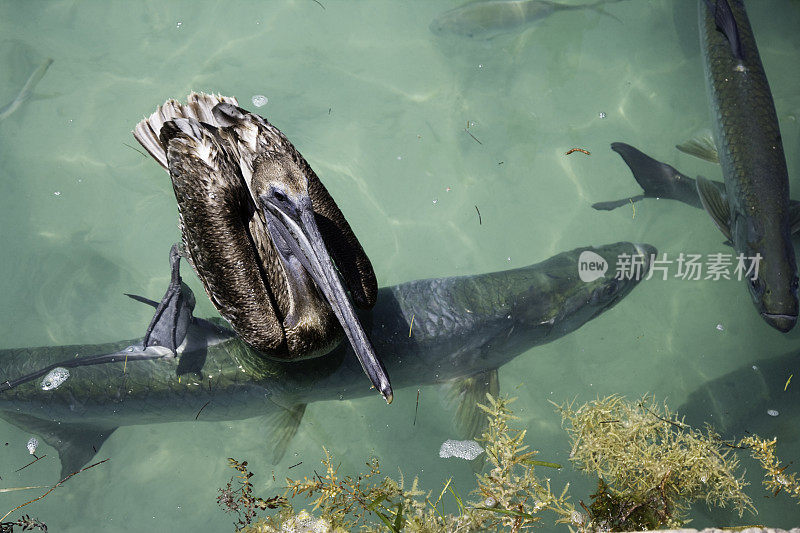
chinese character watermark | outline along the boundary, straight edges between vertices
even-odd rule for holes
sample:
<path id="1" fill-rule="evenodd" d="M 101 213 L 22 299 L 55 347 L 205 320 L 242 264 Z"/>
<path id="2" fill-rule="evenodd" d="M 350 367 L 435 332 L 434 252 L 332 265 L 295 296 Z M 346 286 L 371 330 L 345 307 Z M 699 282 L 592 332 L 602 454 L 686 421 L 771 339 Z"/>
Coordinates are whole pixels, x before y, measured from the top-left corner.
<path id="1" fill-rule="evenodd" d="M 724 253 L 698 254 L 680 253 L 676 259 L 668 259 L 668 253 L 652 254 L 648 257 L 640 254 L 623 254 L 618 255 L 614 275 L 615 279 L 648 280 L 656 276 L 663 280 L 674 278 L 685 280 L 754 280 L 758 279 L 759 267 L 762 257 L 758 252 L 755 256 L 745 256 L 742 252 L 737 255 Z M 589 282 L 605 277 L 609 267 L 608 262 L 598 254 L 588 250 L 581 253 L 578 266 L 579 276 L 582 281 Z"/>
<path id="2" fill-rule="evenodd" d="M 704 255 L 680 253 L 675 260 L 668 259 L 667 254 L 663 252 L 660 257 L 653 253 L 649 258 L 650 271 L 646 271 L 646 265 L 645 257 L 641 255 L 620 254 L 617 261 L 615 278 L 620 279 L 648 280 L 658 275 L 662 280 L 666 280 L 670 277 L 686 280 L 716 280 L 747 279 L 754 280 L 758 278 L 759 267 L 762 256 L 758 253 L 754 256 L 745 256 L 742 252 L 735 256 L 732 254 L 716 253 Z M 674 264 L 673 273 L 669 272 Z"/>

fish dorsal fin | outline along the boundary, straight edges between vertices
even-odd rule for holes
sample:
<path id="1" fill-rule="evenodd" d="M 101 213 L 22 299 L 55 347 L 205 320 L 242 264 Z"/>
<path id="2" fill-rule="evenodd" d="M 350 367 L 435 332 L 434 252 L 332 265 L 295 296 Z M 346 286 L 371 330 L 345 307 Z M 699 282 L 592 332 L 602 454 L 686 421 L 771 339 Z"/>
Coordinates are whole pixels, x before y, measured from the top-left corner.
<path id="1" fill-rule="evenodd" d="M 715 23 L 717 30 L 724 34 L 728 40 L 730 45 L 731 51 L 735 58 L 741 62 L 744 58 L 744 54 L 737 24 L 730 6 L 727 0 L 717 0 L 713 8 L 709 5 L 709 9 L 713 9 L 714 13 Z M 707 4 L 710 0 L 706 0 Z"/>
<path id="2" fill-rule="evenodd" d="M 186 336 L 187 331 L 192 319 L 192 314 L 195 304 L 195 298 L 191 290 L 182 281 L 180 274 L 180 255 L 178 245 L 173 243 L 170 253 L 171 279 L 168 289 L 158 305 L 144 337 L 143 346 L 162 346 L 175 352 Z"/>
<path id="3" fill-rule="evenodd" d="M 728 203 L 723 197 L 719 189 L 711 182 L 702 176 L 698 176 L 696 184 L 699 197 L 704 208 L 710 215 L 716 225 L 729 241 L 733 242 L 730 229 L 730 208 Z"/>
<path id="4" fill-rule="evenodd" d="M 718 164 L 719 162 L 718 150 L 710 132 L 706 131 L 701 134 L 678 145 L 675 147 L 680 151 L 707 161 Z"/>
<path id="5" fill-rule="evenodd" d="M 279 407 L 277 411 L 267 416 L 265 425 L 268 431 L 267 440 L 267 447 L 272 450 L 272 464 L 277 464 L 285 454 L 289 444 L 296 433 L 305 411 L 307 404 L 298 404 L 290 408 Z"/>
<path id="6" fill-rule="evenodd" d="M 58 423 L 48 421 L 24 414 L 4 411 L 0 417 L 24 431 L 38 435 L 49 445 L 58 451 L 61 464 L 60 480 L 86 465 L 94 456 L 105 440 L 112 434 L 116 427 L 104 427 L 87 424 Z"/>
<path id="7" fill-rule="evenodd" d="M 455 418 L 456 431 L 461 439 L 476 439 L 482 435 L 487 426 L 488 422 L 486 413 L 478 407 L 479 403 L 486 404 L 486 393 L 496 396 L 499 394 L 499 379 L 497 369 L 492 369 L 452 382 L 449 396 L 451 400 L 457 403 Z"/>
<path id="8" fill-rule="evenodd" d="M 791 234 L 794 234 L 800 232 L 800 202 L 790 201 L 789 209 L 790 225 L 790 230 Z"/>

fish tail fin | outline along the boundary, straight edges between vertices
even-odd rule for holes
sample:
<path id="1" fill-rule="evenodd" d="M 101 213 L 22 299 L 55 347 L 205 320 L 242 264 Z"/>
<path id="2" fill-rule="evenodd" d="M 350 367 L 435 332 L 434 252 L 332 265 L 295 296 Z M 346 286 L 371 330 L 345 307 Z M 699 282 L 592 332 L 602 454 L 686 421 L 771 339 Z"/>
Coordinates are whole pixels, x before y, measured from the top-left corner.
<path id="1" fill-rule="evenodd" d="M 643 190 L 646 197 L 672 199 L 690 203 L 693 198 L 696 207 L 700 207 L 700 203 L 696 196 L 694 180 L 684 175 L 670 165 L 656 160 L 632 146 L 621 142 L 611 143 L 611 148 L 623 158 L 637 182 Z"/>
<path id="2" fill-rule="evenodd" d="M 72 424 L 56 422 L 38 418 L 30 415 L 2 410 L 0 417 L 26 432 L 36 434 L 49 445 L 57 450 L 61 464 L 60 480 L 86 465 L 95 455 L 100 447 L 114 431 L 116 427 L 104 427 L 81 423 Z"/>
<path id="3" fill-rule="evenodd" d="M 621 200 L 596 203 L 592 207 L 599 210 L 611 210 L 644 198 L 656 198 L 677 200 L 697 208 L 702 208 L 702 204 L 696 190 L 695 181 L 669 165 L 656 160 L 632 146 L 621 142 L 611 143 L 611 148 L 623 158 L 637 182 L 643 190 L 644 194 Z M 714 186 L 724 191 L 724 185 L 714 182 Z"/>

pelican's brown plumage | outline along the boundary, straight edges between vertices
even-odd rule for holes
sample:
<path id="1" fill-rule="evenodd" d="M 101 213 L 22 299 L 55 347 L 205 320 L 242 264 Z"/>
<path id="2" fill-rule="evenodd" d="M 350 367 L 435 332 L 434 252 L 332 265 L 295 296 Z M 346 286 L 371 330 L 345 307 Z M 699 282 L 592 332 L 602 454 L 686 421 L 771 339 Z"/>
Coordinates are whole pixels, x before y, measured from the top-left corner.
<path id="1" fill-rule="evenodd" d="M 170 174 L 179 209 L 183 243 L 187 257 L 214 305 L 246 342 L 267 357 L 284 360 L 298 360 L 325 355 L 339 343 L 345 332 L 369 378 L 389 402 L 393 397 L 387 377 L 353 311 L 344 289 L 348 290 L 357 307 L 372 308 L 377 298 L 377 284 L 372 266 L 340 209 L 304 158 L 278 129 L 261 117 L 238 107 L 236 98 L 191 93 L 185 106 L 171 99 L 135 127 L 134 137 Z"/>

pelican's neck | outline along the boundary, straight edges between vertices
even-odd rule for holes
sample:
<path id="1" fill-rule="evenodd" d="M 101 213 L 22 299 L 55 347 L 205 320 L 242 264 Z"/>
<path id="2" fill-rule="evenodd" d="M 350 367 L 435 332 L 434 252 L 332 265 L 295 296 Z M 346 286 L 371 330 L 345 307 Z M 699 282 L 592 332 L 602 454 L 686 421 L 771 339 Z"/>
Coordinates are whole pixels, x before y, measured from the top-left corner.
<path id="1" fill-rule="evenodd" d="M 268 290 L 274 300 L 279 321 L 283 326 L 283 330 L 290 358 L 312 358 L 326 354 L 340 343 L 343 337 L 343 331 L 333 311 L 309 274 L 295 256 L 289 255 L 285 258 L 278 252 L 267 231 L 265 223 L 257 211 L 252 214 L 249 227 L 260 261 Z"/>

